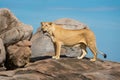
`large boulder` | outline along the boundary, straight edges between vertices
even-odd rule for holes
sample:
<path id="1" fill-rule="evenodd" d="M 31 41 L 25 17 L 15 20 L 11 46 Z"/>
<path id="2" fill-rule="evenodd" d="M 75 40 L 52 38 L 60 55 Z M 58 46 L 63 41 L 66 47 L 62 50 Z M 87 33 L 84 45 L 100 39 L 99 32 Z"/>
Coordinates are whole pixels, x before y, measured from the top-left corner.
<path id="1" fill-rule="evenodd" d="M 59 24 L 63 25 L 64 28 L 69 29 L 78 29 L 87 28 L 89 27 L 85 24 L 79 21 L 73 19 L 67 18 L 62 18 L 54 21 L 55 24 Z"/>
<path id="2" fill-rule="evenodd" d="M 21 40 L 25 40 L 25 39 L 29 40 L 31 38 L 33 29 L 32 26 L 28 25 L 25 24 L 19 21 L 10 10 L 5 8 L 1 8 L 0 11 L 0 37 L 3 41 L 4 44 L 8 46 L 8 45 L 13 44 Z"/>
<path id="3" fill-rule="evenodd" d="M 0 54 L 0 64 L 5 57 L 7 54 L 7 57 L 5 61 L 7 61 L 4 63 L 10 63 L 10 67 L 14 67 L 14 65 L 18 67 L 24 66 L 27 62 L 29 60 L 25 59 L 27 60 L 24 60 L 26 55 L 27 58 L 30 58 L 30 56 L 28 56 L 31 52 L 30 48 L 31 47 L 27 46 L 24 45 L 28 43 L 31 38 L 33 30 L 32 26 L 25 24 L 18 20 L 10 10 L 6 8 L 0 8 L 0 39 L 2 39 L 3 44 L 2 44 L 0 43 L 1 45 L 0 46 L 2 46 L 4 45 L 5 49 L 6 47 L 6 52 L 7 52 L 5 56 L 4 49 L 2 50 L 2 54 Z M 20 43 L 21 45 L 23 44 L 24 46 L 19 46 L 15 44 L 17 44 Z M 25 42 L 23 41 L 26 40 Z M 2 48 L 4 47 L 0 47 Z"/>
<path id="4" fill-rule="evenodd" d="M 31 48 L 32 52 L 32 57 L 45 56 L 49 55 L 50 52 L 52 54 L 54 51 L 54 47 L 53 43 L 52 43 L 50 38 L 48 36 L 44 35 L 43 34 L 42 32 L 38 32 L 34 35 L 33 36 L 31 40 L 32 44 Z"/>
<path id="5" fill-rule="evenodd" d="M 7 48 L 7 57 L 5 65 L 8 69 L 12 69 L 25 66 L 25 65 L 29 63 L 29 59 L 31 55 L 31 51 L 30 46 L 31 46 L 31 42 L 26 40 L 22 40 L 24 41 L 19 41 L 19 42 L 13 45 L 11 45 L 8 47 Z"/>
<path id="6" fill-rule="evenodd" d="M 31 40 L 32 42 L 32 47 L 31 45 L 32 53 L 32 57 L 44 56 L 48 55 L 52 54 L 50 55 L 55 55 L 52 53 L 55 53 L 54 46 L 51 40 L 47 35 L 43 35 L 43 33 L 41 31 L 41 27 L 39 27 L 37 31 L 33 36 Z M 53 21 L 53 23 L 62 25 L 62 27 L 69 29 L 77 29 L 88 28 L 87 25 L 84 24 L 80 22 L 73 19 L 65 18 L 61 18 L 63 19 L 60 19 Z M 62 46 L 61 54 L 66 54 L 67 56 L 71 56 L 71 57 L 80 55 L 81 51 L 80 47 L 70 47 Z"/>
<path id="7" fill-rule="evenodd" d="M 4 62 L 6 58 L 6 53 L 4 45 L 2 39 L 0 37 L 0 66 L 1 64 L 1 67 Z"/>

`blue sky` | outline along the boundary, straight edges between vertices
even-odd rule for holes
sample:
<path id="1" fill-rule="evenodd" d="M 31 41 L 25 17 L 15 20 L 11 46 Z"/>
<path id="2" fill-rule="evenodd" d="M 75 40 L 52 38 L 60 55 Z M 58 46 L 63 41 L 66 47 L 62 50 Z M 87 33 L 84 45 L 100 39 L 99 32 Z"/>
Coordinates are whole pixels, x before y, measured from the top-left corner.
<path id="1" fill-rule="evenodd" d="M 108 56 L 107 60 L 110 60 L 120 62 L 120 23 L 120 0 L 0 0 L 0 8 L 9 8 L 19 20 L 26 24 L 29 24 L 33 26 L 34 28 L 34 33 L 40 25 L 40 22 L 45 21 L 53 21 L 62 18 L 72 18 L 76 20 L 80 21 L 86 24 L 92 29 L 96 36 L 97 40 L 97 45 L 99 49 L 100 50 L 106 53 Z M 102 59 L 103 59 L 101 55 L 97 56 Z M 91 54 L 90 52 L 89 54 Z"/>

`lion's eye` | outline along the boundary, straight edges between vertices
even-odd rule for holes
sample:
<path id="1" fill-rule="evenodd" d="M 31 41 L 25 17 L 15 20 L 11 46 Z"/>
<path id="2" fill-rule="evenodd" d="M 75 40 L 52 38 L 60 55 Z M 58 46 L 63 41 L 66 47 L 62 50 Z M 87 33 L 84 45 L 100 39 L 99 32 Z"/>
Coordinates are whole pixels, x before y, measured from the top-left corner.
<path id="1" fill-rule="evenodd" d="M 47 23 L 45 26 L 48 27 Z"/>

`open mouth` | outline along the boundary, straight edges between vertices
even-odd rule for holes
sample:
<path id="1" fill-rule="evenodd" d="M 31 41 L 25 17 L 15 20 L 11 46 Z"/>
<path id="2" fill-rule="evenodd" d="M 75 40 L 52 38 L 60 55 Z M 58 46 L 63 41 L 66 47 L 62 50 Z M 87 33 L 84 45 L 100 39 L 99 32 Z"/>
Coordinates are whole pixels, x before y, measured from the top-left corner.
<path id="1" fill-rule="evenodd" d="M 43 33 L 44 34 L 48 32 L 42 28 L 41 30 Z"/>
<path id="2" fill-rule="evenodd" d="M 43 34 L 47 33 L 47 31 L 43 31 L 42 30 Z"/>

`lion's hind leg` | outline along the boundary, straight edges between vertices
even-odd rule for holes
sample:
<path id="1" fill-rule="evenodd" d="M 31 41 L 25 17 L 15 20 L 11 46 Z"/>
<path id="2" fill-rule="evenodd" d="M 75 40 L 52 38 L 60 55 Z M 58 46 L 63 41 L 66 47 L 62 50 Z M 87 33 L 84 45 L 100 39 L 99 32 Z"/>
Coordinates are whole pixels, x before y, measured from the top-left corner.
<path id="1" fill-rule="evenodd" d="M 91 61 L 96 61 L 97 57 L 97 51 L 96 46 L 93 42 L 92 44 L 88 46 L 91 51 L 93 54 L 94 55 L 92 59 L 89 60 Z"/>
<path id="2" fill-rule="evenodd" d="M 82 55 L 77 57 L 77 59 L 82 59 L 86 56 L 87 52 L 83 49 L 82 50 Z"/>
<path id="3" fill-rule="evenodd" d="M 83 59 L 86 55 L 87 54 L 86 45 L 82 43 L 80 46 L 82 52 L 80 56 L 77 57 L 77 59 Z"/>

